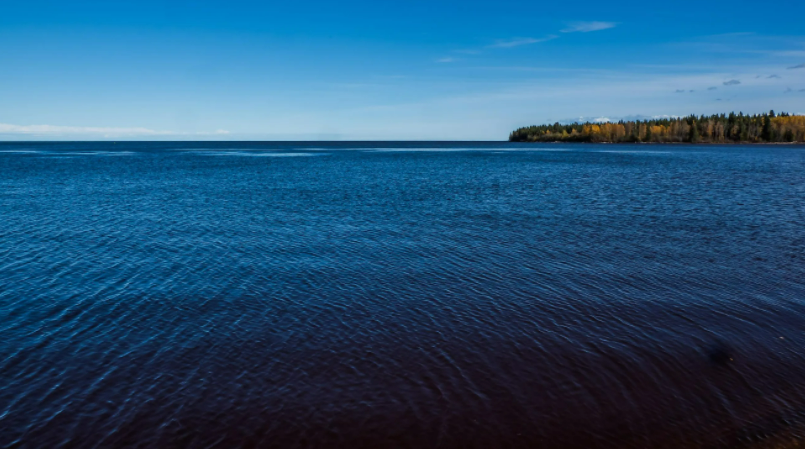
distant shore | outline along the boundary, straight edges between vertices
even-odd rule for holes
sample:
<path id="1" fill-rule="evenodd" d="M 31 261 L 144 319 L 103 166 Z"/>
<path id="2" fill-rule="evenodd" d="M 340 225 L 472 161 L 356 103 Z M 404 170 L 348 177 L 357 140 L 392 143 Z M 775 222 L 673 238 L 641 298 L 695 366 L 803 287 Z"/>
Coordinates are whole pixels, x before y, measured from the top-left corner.
<path id="1" fill-rule="evenodd" d="M 542 143 L 583 144 L 623 144 L 646 145 L 721 145 L 728 146 L 745 145 L 750 146 L 755 145 L 759 146 L 776 145 L 786 146 L 791 145 L 805 145 L 805 141 L 781 142 L 700 142 L 660 142 L 656 141 L 648 142 L 620 141 L 616 142 L 600 141 L 565 141 L 557 140 L 555 141 L 510 141 L 510 143 L 531 143 L 538 144 Z"/>
<path id="2" fill-rule="evenodd" d="M 555 123 L 518 128 L 510 134 L 509 141 L 514 142 L 643 143 L 738 144 L 792 144 L 805 142 L 805 116 L 770 112 L 762 114 L 750 115 L 738 113 L 666 118 L 643 120 L 594 123 L 590 122 L 565 124 Z"/>

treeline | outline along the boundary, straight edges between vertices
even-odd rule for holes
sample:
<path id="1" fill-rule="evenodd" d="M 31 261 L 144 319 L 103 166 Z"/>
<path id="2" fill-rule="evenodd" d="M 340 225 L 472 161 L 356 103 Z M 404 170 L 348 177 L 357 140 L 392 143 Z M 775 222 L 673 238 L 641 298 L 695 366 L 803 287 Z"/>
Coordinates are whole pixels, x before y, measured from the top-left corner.
<path id="1" fill-rule="evenodd" d="M 708 116 L 698 116 L 692 115 L 687 117 L 654 119 L 642 121 L 625 121 L 601 123 L 583 123 L 543 125 L 519 128 L 510 134 L 509 141 L 516 142 L 552 142 L 556 141 L 577 142 L 678 142 L 701 143 L 724 143 L 747 142 L 752 143 L 775 142 L 805 142 L 805 116 L 782 113 L 778 115 L 773 110 L 768 113 L 753 115 L 745 115 L 741 113 L 719 114 Z"/>

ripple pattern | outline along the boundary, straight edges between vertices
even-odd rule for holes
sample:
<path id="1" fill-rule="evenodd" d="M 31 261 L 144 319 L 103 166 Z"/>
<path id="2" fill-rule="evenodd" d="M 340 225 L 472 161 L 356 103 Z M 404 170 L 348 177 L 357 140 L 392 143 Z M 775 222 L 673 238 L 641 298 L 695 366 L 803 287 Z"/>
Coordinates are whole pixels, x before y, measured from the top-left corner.
<path id="1" fill-rule="evenodd" d="M 805 437 L 805 147 L 676 146 L 570 145 L 411 143 L 226 143 L 213 143 L 6 143 L 0 147 L 0 447 L 283 447 L 413 447 L 702 448 L 773 447 Z"/>

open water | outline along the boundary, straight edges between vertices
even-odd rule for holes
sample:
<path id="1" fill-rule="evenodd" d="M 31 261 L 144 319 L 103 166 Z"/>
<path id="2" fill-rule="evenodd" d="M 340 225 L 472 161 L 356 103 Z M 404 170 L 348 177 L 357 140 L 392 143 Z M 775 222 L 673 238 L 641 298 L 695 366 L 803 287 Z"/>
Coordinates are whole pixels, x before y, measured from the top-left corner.
<path id="1" fill-rule="evenodd" d="M 2 143 L 0 156 L 0 447 L 44 448 L 143 447 L 405 447 L 690 448 L 771 447 L 805 438 L 805 146 L 586 145 L 481 143 L 194 143 Z"/>

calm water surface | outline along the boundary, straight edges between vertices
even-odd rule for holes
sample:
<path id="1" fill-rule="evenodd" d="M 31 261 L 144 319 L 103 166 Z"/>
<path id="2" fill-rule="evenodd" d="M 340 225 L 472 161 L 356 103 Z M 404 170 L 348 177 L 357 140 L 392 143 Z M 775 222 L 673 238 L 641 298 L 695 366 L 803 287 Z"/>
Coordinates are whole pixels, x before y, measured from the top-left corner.
<path id="1" fill-rule="evenodd" d="M 413 447 L 658 447 L 764 447 L 805 436 L 805 147 L 465 144 L 50 143 L 5 143 L 0 152 L 0 447 Z"/>

